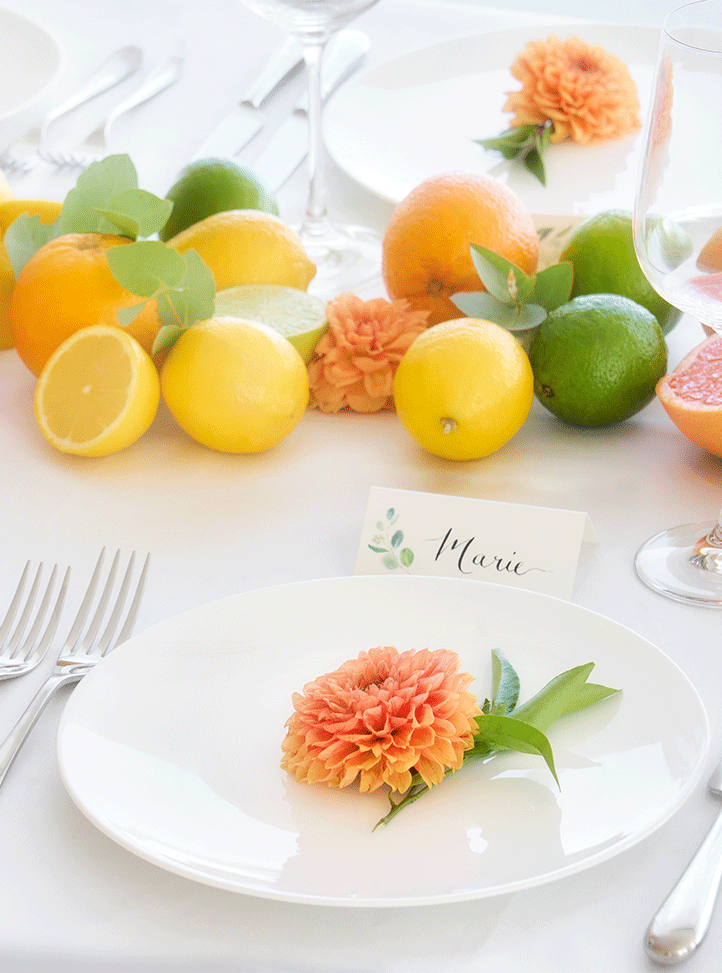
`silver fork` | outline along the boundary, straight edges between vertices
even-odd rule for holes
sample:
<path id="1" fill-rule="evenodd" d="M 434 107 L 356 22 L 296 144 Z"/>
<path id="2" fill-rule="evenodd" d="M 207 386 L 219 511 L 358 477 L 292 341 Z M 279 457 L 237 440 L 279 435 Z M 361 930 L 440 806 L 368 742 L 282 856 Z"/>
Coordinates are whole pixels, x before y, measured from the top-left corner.
<path id="1" fill-rule="evenodd" d="M 105 553 L 102 549 L 92 577 L 75 621 L 60 653 L 53 672 L 42 685 L 6 739 L 0 746 L 0 784 L 3 781 L 14 759 L 49 700 L 60 687 L 79 680 L 104 656 L 129 637 L 135 623 L 142 598 L 150 556 L 146 558 L 137 583 L 134 596 L 119 635 L 115 634 L 129 592 L 135 560 L 135 552 L 132 553 L 116 600 L 106 627 L 96 645 L 97 638 L 113 588 L 120 558 L 120 550 L 116 552 L 93 618 L 85 634 L 80 636 L 90 611 L 101 574 Z"/>
<path id="2" fill-rule="evenodd" d="M 38 566 L 27 599 L 20 609 L 31 567 L 31 562 L 27 561 L 13 598 L 0 628 L 0 681 L 18 676 L 37 666 L 44 656 L 57 628 L 65 597 L 71 568 L 66 570 L 54 608 L 41 638 L 40 631 L 51 602 L 58 569 L 57 563 L 53 568 L 38 611 L 27 637 L 22 641 L 38 595 L 43 569 L 42 561 Z"/>
<path id="3" fill-rule="evenodd" d="M 42 158 L 59 166 L 84 168 L 104 157 L 109 143 L 111 127 L 120 116 L 153 97 L 175 82 L 182 73 L 184 58 L 180 55 L 173 55 L 162 65 L 150 74 L 143 85 L 113 109 L 107 117 L 75 150 L 68 152 L 42 152 Z"/>
<path id="4" fill-rule="evenodd" d="M 71 111 L 126 79 L 138 69 L 142 61 L 142 51 L 138 47 L 130 45 L 122 48 L 112 54 L 75 94 L 66 101 L 46 114 L 40 123 L 31 128 L 0 155 L 0 167 L 21 172 L 28 171 L 36 165 L 45 149 L 47 131 L 50 124 Z"/>

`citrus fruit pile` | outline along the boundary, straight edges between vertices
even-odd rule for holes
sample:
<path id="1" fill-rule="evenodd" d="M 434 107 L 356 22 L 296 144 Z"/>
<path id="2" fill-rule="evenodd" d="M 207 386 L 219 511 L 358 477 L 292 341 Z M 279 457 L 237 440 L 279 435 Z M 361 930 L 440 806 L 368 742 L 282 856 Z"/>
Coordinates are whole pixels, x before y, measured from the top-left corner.
<path id="1" fill-rule="evenodd" d="M 511 296 L 537 277 L 539 245 L 533 217 L 516 192 L 487 174 L 445 173 L 425 180 L 394 208 L 382 240 L 382 275 L 390 299 L 411 312 L 425 312 L 427 329 L 410 337 L 394 357 L 375 343 L 373 318 L 357 321 L 358 335 L 335 333 L 324 302 L 306 292 L 316 270 L 294 231 L 279 217 L 276 199 L 250 169 L 228 160 L 208 159 L 187 165 L 167 194 L 156 246 L 189 269 L 191 257 L 207 276 L 209 291 L 203 314 L 182 321 L 183 301 L 170 326 L 162 289 L 134 290 L 133 280 L 154 278 L 154 265 L 133 267 L 130 281 L 115 273 L 134 236 L 97 230 L 55 233 L 14 271 L 10 224 L 31 216 L 50 229 L 64 225 L 62 204 L 44 200 L 16 200 L 0 179 L 0 347 L 13 347 L 37 380 L 33 408 L 41 432 L 56 449 L 85 456 L 102 456 L 131 445 L 150 427 L 161 399 L 187 435 L 211 449 L 235 453 L 256 453 L 275 446 L 296 427 L 312 398 L 309 377 L 336 340 L 367 351 L 354 359 L 354 375 L 392 362 L 393 395 L 388 398 L 403 428 L 427 452 L 449 460 L 476 460 L 500 450 L 524 425 L 535 397 L 560 420 L 580 426 L 606 426 L 632 417 L 657 395 L 675 423 L 690 439 L 719 456 L 722 452 L 719 395 L 722 339 L 709 339 L 668 377 L 665 336 L 680 315 L 647 284 L 633 248 L 631 213 L 618 209 L 586 219 L 571 235 L 560 258 L 573 266 L 571 294 L 567 269 L 562 297 L 543 307 L 527 354 L 519 339 L 490 313 L 462 316 L 453 298 L 461 292 L 492 310 L 502 297 L 477 254 L 489 254 Z M 339 365 L 324 369 L 325 381 L 351 381 Z M 533 280 L 524 294 L 543 294 Z"/>
<path id="2" fill-rule="evenodd" d="M 157 298 L 145 300 L 124 287 L 112 273 L 107 254 L 134 242 L 129 236 L 95 231 L 61 233 L 38 247 L 16 276 L 5 248 L 0 251 L 0 315 L 6 347 L 14 346 L 22 361 L 37 378 L 33 410 L 40 430 L 51 445 L 64 452 L 84 456 L 103 456 L 131 445 L 151 426 L 162 395 L 172 415 L 189 435 L 210 448 L 232 452 L 260 452 L 280 442 L 298 424 L 309 399 L 306 361 L 325 326 L 325 305 L 305 292 L 316 270 L 295 233 L 280 219 L 274 198 L 248 169 L 231 162 L 209 160 L 189 166 L 169 193 L 176 219 L 160 232 L 168 249 L 182 255 L 193 249 L 208 269 L 218 293 L 218 311 L 182 333 L 171 349 L 154 354 L 154 346 L 163 326 Z M 3 235 L 19 214 L 37 215 L 46 226 L 55 223 L 63 208 L 59 202 L 11 199 L 0 203 L 0 225 Z M 122 327 L 117 313 L 124 308 L 132 319 Z"/>

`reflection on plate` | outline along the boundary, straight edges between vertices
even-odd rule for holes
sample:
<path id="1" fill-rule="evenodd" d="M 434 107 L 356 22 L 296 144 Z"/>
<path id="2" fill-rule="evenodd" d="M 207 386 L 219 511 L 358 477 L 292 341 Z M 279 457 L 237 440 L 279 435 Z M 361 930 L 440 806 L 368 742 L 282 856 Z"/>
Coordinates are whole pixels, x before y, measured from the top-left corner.
<path id="1" fill-rule="evenodd" d="M 27 107 L 42 95 L 59 74 L 64 62 L 64 55 L 57 39 L 43 27 L 11 11 L 0 9 L 0 46 L 2 53 L 0 60 L 0 120 L 5 119 Z"/>
<path id="2" fill-rule="evenodd" d="M 641 120 L 645 115 L 651 89 L 660 31 L 651 27 L 605 24 L 530 27 L 457 38 L 405 55 L 348 81 L 329 102 L 324 118 L 326 146 L 336 162 L 351 178 L 395 204 L 426 177 L 446 171 L 491 171 L 517 191 L 533 213 L 587 215 L 612 208 L 632 208 L 641 134 L 588 147 L 569 143 L 550 146 L 544 156 L 548 182 L 545 188 L 521 166 L 504 163 L 499 153 L 486 151 L 472 140 L 499 135 L 509 127 L 510 114 L 502 112 L 506 91 L 521 87 L 508 70 L 528 41 L 542 39 L 553 34 L 563 39 L 574 35 L 623 59 L 638 87 Z"/>
<path id="3" fill-rule="evenodd" d="M 138 856 L 190 879 L 232 890 L 291 902 L 340 906 L 408 906 L 474 899 L 534 886 L 583 870 L 630 847 L 660 826 L 682 804 L 702 772 L 708 741 L 707 718 L 697 693 L 673 662 L 647 641 L 610 620 L 572 604 L 534 593 L 475 581 L 423 577 L 359 576 L 308 582 L 249 592 L 187 612 L 132 638 L 83 679 L 68 701 L 57 736 L 61 778 L 77 805 L 99 829 Z M 445 647 L 458 652 L 482 700 L 490 685 L 490 649 L 500 646 L 520 673 L 523 699 L 534 694 L 549 678 L 574 665 L 596 661 L 591 680 L 624 689 L 623 694 L 561 721 L 551 733 L 561 792 L 540 759 L 515 753 L 464 768 L 376 833 L 371 828 L 389 807 L 385 794 L 362 795 L 353 787 L 341 791 L 295 782 L 279 768 L 284 725 L 292 709 L 291 695 L 310 680 L 379 643 L 408 648 Z"/>

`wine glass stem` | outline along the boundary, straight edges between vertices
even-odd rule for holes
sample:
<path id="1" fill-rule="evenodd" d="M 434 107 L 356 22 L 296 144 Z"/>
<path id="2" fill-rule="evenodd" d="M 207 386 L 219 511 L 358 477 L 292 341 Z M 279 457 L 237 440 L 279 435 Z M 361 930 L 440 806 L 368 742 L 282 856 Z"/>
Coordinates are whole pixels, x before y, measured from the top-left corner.
<path id="1" fill-rule="evenodd" d="M 328 230 L 324 154 L 321 124 L 322 103 L 321 90 L 321 61 L 326 42 L 325 40 L 304 43 L 304 57 L 307 91 L 307 108 L 309 192 L 306 213 L 302 228 L 304 234 L 320 236 Z"/>

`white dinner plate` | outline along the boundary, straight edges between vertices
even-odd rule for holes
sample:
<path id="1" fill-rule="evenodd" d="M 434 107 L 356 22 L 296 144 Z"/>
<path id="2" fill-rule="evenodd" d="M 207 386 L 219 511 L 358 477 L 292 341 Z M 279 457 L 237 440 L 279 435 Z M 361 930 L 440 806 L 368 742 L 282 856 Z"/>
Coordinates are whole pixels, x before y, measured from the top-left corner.
<path id="1" fill-rule="evenodd" d="M 57 38 L 44 27 L 13 12 L 0 8 L 0 47 L 2 54 L 0 61 L 0 120 L 4 120 L 24 109 L 43 95 L 48 88 L 56 79 L 63 67 L 65 58 L 63 50 Z"/>
<path id="2" fill-rule="evenodd" d="M 551 597 L 483 582 L 422 577 L 360 576 L 299 583 L 249 592 L 195 609 L 150 628 L 118 648 L 79 684 L 66 705 L 57 736 L 62 779 L 76 804 L 102 832 L 143 859 L 196 881 L 266 898 L 332 906 L 408 906 L 481 898 L 550 882 L 604 861 L 649 835 L 677 810 L 700 778 L 708 743 L 707 718 L 699 696 L 677 666 L 649 642 L 605 617 Z M 387 796 L 296 782 L 279 767 L 285 722 L 292 711 L 291 695 L 311 680 L 378 644 L 394 644 L 399 650 L 442 647 L 459 652 L 463 668 L 477 676 L 472 686 L 481 701 L 490 691 L 490 650 L 500 647 L 520 674 L 522 700 L 536 693 L 551 677 L 575 665 L 595 661 L 592 680 L 624 691 L 560 722 L 550 733 L 562 790 L 539 758 L 514 753 L 467 766 L 374 833 L 372 827 L 388 808 Z"/>
<path id="3" fill-rule="evenodd" d="M 446 171 L 490 171 L 516 191 L 534 214 L 587 215 L 613 208 L 632 208 L 641 133 L 587 147 L 570 142 L 549 146 L 544 157 L 548 183 L 544 187 L 519 164 L 508 165 L 498 152 L 487 151 L 472 140 L 497 136 L 509 128 L 510 114 L 502 112 L 506 92 L 521 88 L 510 72 L 510 66 L 529 41 L 544 39 L 553 34 L 563 39 L 573 35 L 623 59 L 638 87 L 641 121 L 646 113 L 652 84 L 660 31 L 647 26 L 598 24 L 529 27 L 456 38 L 402 56 L 350 80 L 332 97 L 324 113 L 325 144 L 334 160 L 352 179 L 395 204 L 426 178 Z"/>

